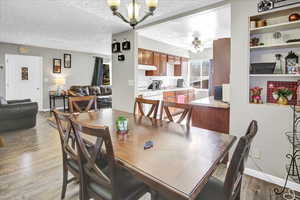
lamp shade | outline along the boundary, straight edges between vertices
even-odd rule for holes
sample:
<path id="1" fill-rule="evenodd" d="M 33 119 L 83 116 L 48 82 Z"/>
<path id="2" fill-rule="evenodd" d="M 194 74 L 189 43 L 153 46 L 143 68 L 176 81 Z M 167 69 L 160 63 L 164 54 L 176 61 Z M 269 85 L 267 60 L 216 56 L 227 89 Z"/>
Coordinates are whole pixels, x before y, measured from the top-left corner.
<path id="1" fill-rule="evenodd" d="M 107 4 L 108 4 L 110 8 L 118 9 L 120 5 L 120 0 L 107 0 Z"/>
<path id="2" fill-rule="evenodd" d="M 145 0 L 146 4 L 148 8 L 157 8 L 158 4 L 158 0 Z"/>
<path id="3" fill-rule="evenodd" d="M 54 81 L 56 85 L 65 85 L 66 81 L 65 78 L 59 77 L 61 78 L 56 78 Z"/>
<path id="4" fill-rule="evenodd" d="M 130 3 L 128 6 L 128 18 L 131 20 L 140 18 L 139 17 L 140 5 L 137 3 L 136 2 L 133 6 L 133 3 Z M 133 14 L 134 12 L 134 16 Z"/>

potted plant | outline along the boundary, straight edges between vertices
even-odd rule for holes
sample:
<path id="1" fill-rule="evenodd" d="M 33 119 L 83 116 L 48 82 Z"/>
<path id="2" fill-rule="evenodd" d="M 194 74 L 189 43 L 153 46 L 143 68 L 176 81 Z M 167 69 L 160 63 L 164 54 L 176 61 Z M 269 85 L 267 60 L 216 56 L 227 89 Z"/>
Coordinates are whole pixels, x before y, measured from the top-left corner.
<path id="1" fill-rule="evenodd" d="M 288 105 L 288 101 L 290 101 L 291 100 L 293 96 L 293 92 L 287 88 L 283 87 L 280 87 L 276 89 L 273 93 L 273 97 L 277 102 L 279 104 L 284 105 Z"/>

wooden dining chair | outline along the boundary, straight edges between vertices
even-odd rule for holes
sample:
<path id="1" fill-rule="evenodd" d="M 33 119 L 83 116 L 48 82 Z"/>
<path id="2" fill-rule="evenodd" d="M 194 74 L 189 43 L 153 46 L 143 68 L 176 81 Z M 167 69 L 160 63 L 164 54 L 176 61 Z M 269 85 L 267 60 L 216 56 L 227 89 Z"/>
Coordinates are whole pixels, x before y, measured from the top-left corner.
<path id="1" fill-rule="evenodd" d="M 87 112 L 93 109 L 95 110 L 99 109 L 97 107 L 97 97 L 95 96 L 83 96 L 79 97 L 69 97 L 69 108 L 71 113 L 77 112 L 81 113 L 83 112 Z"/>
<path id="2" fill-rule="evenodd" d="M 159 105 L 160 100 L 152 100 L 141 98 L 136 98 L 134 108 L 134 114 L 139 114 L 143 116 L 145 116 L 153 118 L 157 118 L 157 116 Z M 143 106 L 145 105 L 151 105 L 151 107 L 149 111 L 145 114 Z M 138 110 L 138 113 L 137 112 Z"/>
<path id="3" fill-rule="evenodd" d="M 91 126 L 73 119 L 70 121 L 75 130 L 76 140 L 80 150 L 80 162 L 82 167 L 81 174 L 81 186 L 83 190 L 82 196 L 84 200 L 92 199 L 97 200 L 137 200 L 148 192 L 148 187 L 129 174 L 130 173 L 117 164 L 115 159 L 114 152 L 110 135 L 109 128 L 105 126 Z M 106 168 L 103 169 L 99 168 L 99 163 L 96 162 L 98 154 L 100 153 L 102 148 L 105 148 L 108 163 Z M 93 147 L 93 151 L 88 151 L 84 143 L 83 136 L 94 137 L 95 141 Z"/>
<path id="4" fill-rule="evenodd" d="M 61 197 L 62 199 L 65 197 L 67 186 L 70 182 L 75 181 L 80 181 L 80 177 L 78 147 L 76 146 L 75 133 L 73 128 L 71 125 L 70 119 L 74 117 L 72 114 L 64 113 L 54 109 L 53 113 L 56 121 L 57 127 L 59 134 L 61 143 L 63 163 L 63 184 Z M 102 163 L 98 165 L 102 168 L 106 167 L 107 162 L 106 161 L 106 157 L 105 152 L 102 151 L 97 158 L 97 163 Z M 87 140 L 83 139 L 84 144 L 90 153 L 93 149 L 93 144 Z M 74 177 L 68 180 L 68 176 L 69 171 Z"/>
<path id="5" fill-rule="evenodd" d="M 241 137 L 235 150 L 231 161 L 226 175 L 225 182 L 223 182 L 215 177 L 211 177 L 196 199 L 197 200 L 240 200 L 240 197 L 242 182 L 243 175 L 245 167 L 245 164 L 247 160 L 252 142 L 257 133 L 258 128 L 257 127 L 257 121 L 252 121 L 248 128 L 245 136 Z M 158 195 L 157 197 L 151 198 L 157 200 L 164 200 L 169 199 L 162 196 L 163 195 Z"/>
<path id="6" fill-rule="evenodd" d="M 176 123 L 182 123 L 185 119 L 186 121 L 186 125 L 189 126 L 191 121 L 192 109 L 192 105 L 186 104 L 175 103 L 173 102 L 162 101 L 161 106 L 160 116 L 160 120 L 164 120 L 165 119 L 164 114 L 165 114 L 167 119 L 172 122 L 174 122 L 175 121 L 171 112 L 170 113 L 170 108 L 175 108 L 176 110 L 180 110 L 179 111 L 178 113 L 175 113 L 180 116 L 178 120 L 176 120 Z"/>
<path id="7" fill-rule="evenodd" d="M 71 127 L 70 118 L 72 118 L 72 115 L 60 112 L 54 109 L 53 113 L 56 121 L 57 127 L 59 133 L 61 144 L 62 153 L 63 169 L 63 183 L 62 188 L 61 199 L 64 199 L 65 195 L 66 194 L 67 184 L 75 180 L 80 181 L 79 160 L 78 149 L 76 148 L 76 144 L 74 132 Z M 72 178 L 68 180 L 68 176 L 69 172 L 73 175 L 73 178 Z"/>

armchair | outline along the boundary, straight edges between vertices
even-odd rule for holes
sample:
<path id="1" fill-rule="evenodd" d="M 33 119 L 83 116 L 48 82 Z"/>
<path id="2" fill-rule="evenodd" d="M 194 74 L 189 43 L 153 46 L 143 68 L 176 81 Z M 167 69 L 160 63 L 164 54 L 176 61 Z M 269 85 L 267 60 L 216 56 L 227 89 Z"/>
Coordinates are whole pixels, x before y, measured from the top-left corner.
<path id="1" fill-rule="evenodd" d="M 0 104 L 0 132 L 10 131 L 14 130 L 31 128 L 35 127 L 36 123 L 36 117 L 38 110 L 38 104 L 33 102 L 32 103 L 30 99 L 27 99 L 23 100 L 19 100 L 7 101 L 7 104 Z"/>

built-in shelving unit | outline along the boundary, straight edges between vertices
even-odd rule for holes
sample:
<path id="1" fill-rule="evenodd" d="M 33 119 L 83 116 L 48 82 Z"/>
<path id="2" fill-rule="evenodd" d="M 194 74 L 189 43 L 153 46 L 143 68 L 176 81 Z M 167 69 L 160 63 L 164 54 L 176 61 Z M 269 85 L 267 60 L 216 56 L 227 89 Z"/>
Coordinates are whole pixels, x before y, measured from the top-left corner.
<path id="1" fill-rule="evenodd" d="M 297 21 L 293 22 L 287 22 L 275 24 L 263 27 L 258 28 L 250 29 L 250 33 L 253 34 L 257 34 L 270 33 L 283 30 L 288 30 L 300 28 L 300 21 Z"/>
<path id="2" fill-rule="evenodd" d="M 249 69 L 249 90 L 253 87 L 259 87 L 263 88 L 262 95 L 263 105 L 267 106 L 272 105 L 272 106 L 277 105 L 272 103 L 267 103 L 267 87 L 268 81 L 296 81 L 300 79 L 300 74 L 250 74 L 250 69 L 251 63 L 267 63 L 276 62 L 276 54 L 281 54 L 281 59 L 282 67 L 286 68 L 285 67 L 286 63 L 285 58 L 291 50 L 294 52 L 300 57 L 300 42 L 293 42 L 287 43 L 288 40 L 295 39 L 300 39 L 300 20 L 291 22 L 289 20 L 289 15 L 293 13 L 300 13 L 300 9 L 299 5 L 294 7 L 277 11 L 263 13 L 253 16 L 249 17 L 249 25 L 251 25 L 251 21 L 267 20 L 267 25 L 263 27 L 251 28 L 250 26 L 249 30 L 250 38 L 259 38 L 259 43 L 264 45 L 252 46 L 249 45 L 250 58 Z M 277 40 L 274 36 L 274 32 L 280 32 L 281 38 Z M 250 104 L 253 105 L 260 105 L 258 104 Z"/>
<path id="3" fill-rule="evenodd" d="M 294 42 L 292 43 L 288 43 L 276 44 L 262 45 L 258 46 L 250 47 L 251 50 L 266 49 L 271 49 L 278 48 L 276 49 L 283 48 L 299 48 L 300 46 L 300 42 Z"/>
<path id="4" fill-rule="evenodd" d="M 250 77 L 287 77 L 285 78 L 294 77 L 299 77 L 300 79 L 300 74 L 250 74 Z"/>

